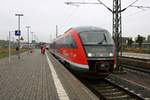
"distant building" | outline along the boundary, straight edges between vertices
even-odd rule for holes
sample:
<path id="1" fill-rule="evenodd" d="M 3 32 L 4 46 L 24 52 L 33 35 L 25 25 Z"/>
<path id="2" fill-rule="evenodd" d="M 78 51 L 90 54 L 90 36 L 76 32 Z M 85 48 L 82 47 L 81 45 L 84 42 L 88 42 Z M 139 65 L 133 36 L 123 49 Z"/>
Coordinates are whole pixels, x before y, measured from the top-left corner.
<path id="1" fill-rule="evenodd" d="M 127 44 L 129 39 L 133 39 L 130 37 L 122 37 L 122 44 Z"/>
<path id="2" fill-rule="evenodd" d="M 9 45 L 9 41 L 7 40 L 0 40 L 0 48 L 7 48 Z M 17 43 L 12 41 L 11 42 L 11 47 L 16 47 Z"/>
<path id="3" fill-rule="evenodd" d="M 128 47 L 128 43 L 129 39 L 133 39 L 130 37 L 122 37 L 122 47 L 123 49 Z"/>
<path id="4" fill-rule="evenodd" d="M 150 46 L 150 43 L 142 43 L 141 48 L 148 48 L 149 50 Z M 132 48 L 139 48 L 139 44 L 137 43 L 133 43 L 132 46 Z"/>
<path id="5" fill-rule="evenodd" d="M 150 35 L 148 35 L 147 38 L 147 42 L 150 43 Z"/>
<path id="6" fill-rule="evenodd" d="M 0 48 L 3 48 L 8 46 L 8 41 L 4 40 L 0 40 Z"/>
<path id="7" fill-rule="evenodd" d="M 144 37 L 143 36 L 144 40 L 142 44 L 141 48 L 150 48 L 150 34 L 147 38 L 147 41 L 145 40 L 146 38 Z M 128 45 L 128 40 L 133 38 L 129 37 L 122 37 L 122 47 L 125 48 L 129 47 Z M 137 43 L 133 41 L 132 45 L 130 47 L 133 48 L 139 48 L 139 44 Z M 137 37 L 136 36 L 135 40 L 136 42 Z"/>

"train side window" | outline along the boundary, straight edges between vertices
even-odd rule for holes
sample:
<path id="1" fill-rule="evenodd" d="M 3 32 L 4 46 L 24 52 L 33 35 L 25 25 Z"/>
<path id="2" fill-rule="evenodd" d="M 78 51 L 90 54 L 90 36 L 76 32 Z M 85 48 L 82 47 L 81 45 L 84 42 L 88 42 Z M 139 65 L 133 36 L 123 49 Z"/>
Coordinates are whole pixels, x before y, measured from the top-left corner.
<path id="1" fill-rule="evenodd" d="M 70 44 L 71 48 L 76 48 L 76 46 L 75 42 L 73 42 Z"/>
<path id="2" fill-rule="evenodd" d="M 65 41 L 66 47 L 71 48 L 76 48 L 76 44 L 74 40 L 73 39 L 71 34 L 70 34 L 65 37 Z"/>
<path id="3" fill-rule="evenodd" d="M 65 43 L 64 41 L 64 37 L 62 37 L 56 41 L 57 47 L 58 48 L 63 48 Z"/>

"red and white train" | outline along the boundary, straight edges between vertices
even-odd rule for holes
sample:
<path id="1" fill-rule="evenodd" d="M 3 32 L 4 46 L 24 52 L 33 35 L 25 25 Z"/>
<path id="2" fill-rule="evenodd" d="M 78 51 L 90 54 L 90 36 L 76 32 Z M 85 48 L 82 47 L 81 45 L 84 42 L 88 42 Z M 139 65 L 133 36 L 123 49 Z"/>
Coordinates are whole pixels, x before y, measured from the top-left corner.
<path id="1" fill-rule="evenodd" d="M 62 35 L 58 37 L 54 40 L 50 46 L 50 52 L 57 57 L 62 61 L 75 72 L 77 72 L 84 76 L 100 77 L 105 77 L 109 75 L 114 70 L 116 61 L 115 54 L 115 46 L 113 40 L 110 35 L 108 31 L 104 29 L 96 27 L 88 26 L 83 26 L 81 27 L 71 28 Z"/>

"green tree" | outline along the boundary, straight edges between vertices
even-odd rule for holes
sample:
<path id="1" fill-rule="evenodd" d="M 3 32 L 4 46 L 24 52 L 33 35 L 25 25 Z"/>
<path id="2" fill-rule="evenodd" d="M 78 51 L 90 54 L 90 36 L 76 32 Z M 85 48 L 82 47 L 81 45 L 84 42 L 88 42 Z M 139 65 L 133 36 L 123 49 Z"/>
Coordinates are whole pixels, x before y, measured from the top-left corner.
<path id="1" fill-rule="evenodd" d="M 142 44 L 145 39 L 145 38 L 139 35 L 138 36 L 136 40 L 137 41 L 135 42 L 139 44 L 139 48 L 141 48 Z"/>
<path id="2" fill-rule="evenodd" d="M 129 38 L 127 42 L 128 47 L 131 47 L 133 42 L 132 38 Z"/>

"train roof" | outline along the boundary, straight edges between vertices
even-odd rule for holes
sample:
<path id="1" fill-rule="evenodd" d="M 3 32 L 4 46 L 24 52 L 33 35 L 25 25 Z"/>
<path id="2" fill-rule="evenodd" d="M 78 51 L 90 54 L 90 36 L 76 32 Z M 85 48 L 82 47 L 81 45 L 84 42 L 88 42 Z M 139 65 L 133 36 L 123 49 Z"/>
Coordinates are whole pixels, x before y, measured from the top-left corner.
<path id="1" fill-rule="evenodd" d="M 65 32 L 63 33 L 67 33 L 69 30 L 74 29 L 75 29 L 75 31 L 79 32 L 77 33 L 88 31 L 108 31 L 106 29 L 98 27 L 92 26 L 79 26 L 77 27 L 73 27 L 68 30 Z M 52 41 L 55 41 L 64 36 L 66 34 L 61 34 L 63 35 L 60 35 L 56 38 Z"/>
<path id="2" fill-rule="evenodd" d="M 107 31 L 107 30 L 99 27 L 91 26 L 82 26 L 73 28 L 74 29 L 79 33 L 81 32 L 88 31 L 100 31 L 104 30 Z"/>

